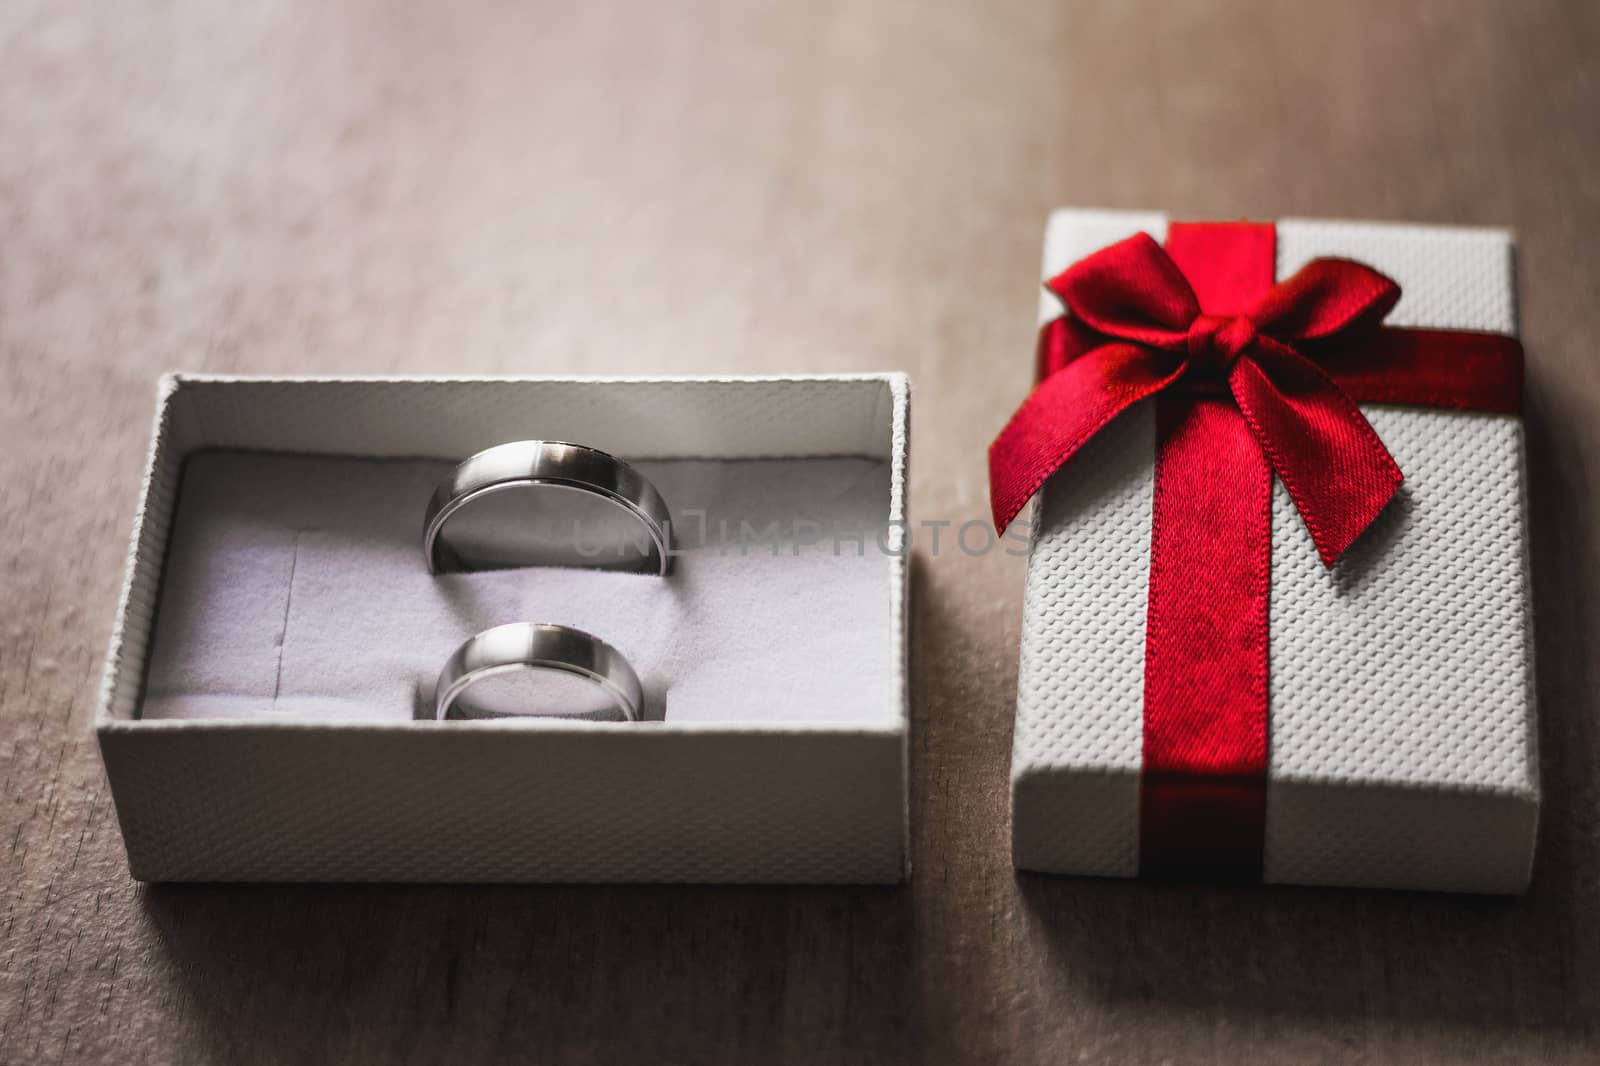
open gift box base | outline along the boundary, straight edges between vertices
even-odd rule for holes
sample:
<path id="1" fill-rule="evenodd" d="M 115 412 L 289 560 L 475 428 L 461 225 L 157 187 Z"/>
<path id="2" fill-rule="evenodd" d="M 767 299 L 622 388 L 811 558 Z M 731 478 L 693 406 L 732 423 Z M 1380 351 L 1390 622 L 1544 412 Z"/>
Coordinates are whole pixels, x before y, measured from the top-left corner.
<path id="1" fill-rule="evenodd" d="M 902 376 L 773 379 L 258 379 L 175 376 L 165 381 L 97 728 L 134 876 L 149 880 L 669 881 L 897 881 L 906 875 L 904 503 L 907 389 Z M 531 437 L 580 440 L 633 461 L 668 497 L 682 550 L 672 578 L 577 568 L 530 568 L 429 576 L 420 549 L 422 510 L 433 483 L 455 461 L 492 444 Z M 599 634 L 628 654 L 648 693 L 643 723 L 548 719 L 431 720 L 432 682 L 449 650 L 479 628 L 518 620 L 564 622 Z"/>

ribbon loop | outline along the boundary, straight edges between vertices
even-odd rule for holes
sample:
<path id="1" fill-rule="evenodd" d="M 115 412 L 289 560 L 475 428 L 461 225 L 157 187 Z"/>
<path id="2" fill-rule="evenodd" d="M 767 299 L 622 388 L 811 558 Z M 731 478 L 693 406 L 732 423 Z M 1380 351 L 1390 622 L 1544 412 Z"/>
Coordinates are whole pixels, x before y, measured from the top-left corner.
<path id="1" fill-rule="evenodd" d="M 1201 311 L 1197 297 L 1179 268 L 1156 242 L 1146 234 L 1139 233 L 1082 259 L 1046 284 L 1086 326 L 1106 336 L 1177 353 L 1185 351 L 1187 330 Z"/>
<path id="2" fill-rule="evenodd" d="M 1400 288 L 1393 280 L 1371 268 L 1351 260 L 1326 258 L 1313 260 L 1296 273 L 1268 290 L 1250 314 L 1262 332 L 1288 343 L 1323 340 L 1339 334 L 1352 334 L 1377 326 L 1399 301 Z"/>

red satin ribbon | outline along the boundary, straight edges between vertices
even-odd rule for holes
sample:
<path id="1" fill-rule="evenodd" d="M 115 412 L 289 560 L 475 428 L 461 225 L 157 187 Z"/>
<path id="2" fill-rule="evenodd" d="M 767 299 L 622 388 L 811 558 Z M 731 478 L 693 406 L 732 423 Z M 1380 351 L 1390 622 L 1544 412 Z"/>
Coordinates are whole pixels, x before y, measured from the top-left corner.
<path id="1" fill-rule="evenodd" d="M 1521 409 L 1522 350 L 1514 338 L 1493 334 L 1381 327 L 1401 292 L 1391 279 L 1349 260 L 1320 259 L 1275 286 L 1275 228 L 1269 224 L 1172 224 L 1165 250 L 1143 233 L 1089 256 L 1046 284 L 1070 311 L 1041 330 L 1038 385 L 990 448 L 991 496 L 996 526 L 1003 531 L 1037 489 L 1096 432 L 1130 405 L 1158 394 L 1158 444 L 1146 645 L 1140 869 L 1147 874 L 1256 880 L 1261 872 L 1267 760 L 1267 672 L 1271 484 L 1274 473 L 1284 482 L 1326 566 L 1331 566 L 1387 505 L 1403 476 L 1356 404 L 1382 402 L 1513 413 Z"/>

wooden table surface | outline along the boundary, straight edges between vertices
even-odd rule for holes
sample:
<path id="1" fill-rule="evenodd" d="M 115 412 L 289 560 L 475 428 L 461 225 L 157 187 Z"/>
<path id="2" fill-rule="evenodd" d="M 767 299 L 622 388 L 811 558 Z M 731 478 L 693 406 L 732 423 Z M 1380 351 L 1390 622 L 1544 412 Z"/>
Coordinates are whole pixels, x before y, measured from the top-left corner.
<path id="1" fill-rule="evenodd" d="M 1600 1051 L 1600 709 L 1591 649 L 1600 619 L 1600 352 L 1600 7 L 1591 1 L 1055 2 L 436 4 L 101 5 L 13 0 L 0 8 L 0 1062 L 467 1062 L 502 1057 L 544 1062 L 1593 1062 Z M 1008 860 L 1006 789 L 1022 569 L 1014 558 L 917 557 L 914 584 L 913 881 L 903 888 L 141 886 L 130 881 L 90 724 L 159 372 L 749 372 L 908 369 L 915 384 L 912 508 L 919 519 L 986 515 L 985 446 L 1028 386 L 1041 222 L 1061 204 L 1166 208 L 1184 217 L 1323 216 L 1511 225 L 1519 232 L 1545 810 L 1534 888 L 1520 901 L 1367 892 L 1169 887 L 1015 875 Z"/>

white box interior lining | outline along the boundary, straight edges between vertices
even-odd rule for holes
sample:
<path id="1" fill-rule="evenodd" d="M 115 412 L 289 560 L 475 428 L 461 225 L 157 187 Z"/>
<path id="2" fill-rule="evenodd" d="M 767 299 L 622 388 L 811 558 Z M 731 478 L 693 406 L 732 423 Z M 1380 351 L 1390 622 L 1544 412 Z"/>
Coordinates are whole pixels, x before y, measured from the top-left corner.
<path id="1" fill-rule="evenodd" d="M 666 611 L 672 635 L 626 648 L 653 693 L 651 710 L 669 721 L 903 729 L 903 559 L 897 556 L 903 511 L 904 381 L 896 376 L 806 379 L 539 379 L 384 380 L 173 378 L 166 382 L 103 708 L 107 720 L 289 716 L 317 718 L 411 719 L 448 649 L 476 626 L 561 611 L 621 646 L 653 615 Z M 445 579 L 456 586 L 493 583 L 497 590 L 455 616 L 455 628 L 429 626 L 448 596 L 406 619 L 371 612 L 378 626 L 344 626 L 346 656 L 362 657 L 364 639 L 388 653 L 384 684 L 364 687 L 357 671 L 331 669 L 335 608 L 347 614 L 360 593 L 332 593 L 300 626 L 278 597 L 272 641 L 294 676 L 274 674 L 272 692 L 261 685 L 261 651 L 194 624 L 220 605 L 202 570 L 231 583 L 246 565 L 244 530 L 260 527 L 266 497 L 229 484 L 254 463 L 253 476 L 283 488 L 297 478 L 350 479 L 349 463 L 382 458 L 348 486 L 425 482 L 452 460 L 496 442 L 530 436 L 576 438 L 626 456 L 658 478 L 674 507 L 811 518 L 861 529 L 868 548 L 858 556 L 851 538 L 837 557 L 831 545 L 737 560 L 683 558 L 672 590 L 653 588 L 642 606 L 606 599 L 612 588 L 637 589 L 650 578 L 588 571 L 499 571 Z M 404 560 L 408 581 L 425 576 L 416 544 L 398 550 L 400 525 L 414 542 L 419 519 L 391 498 L 393 539 L 372 553 L 324 529 L 312 569 L 337 585 L 341 551 L 352 586 L 384 587 L 387 602 L 398 592 L 381 568 Z M 187 507 L 175 500 L 184 462 L 193 456 L 193 499 L 224 505 L 188 531 Z M 279 527 L 362 515 L 352 505 L 306 514 L 306 495 Z M 396 643 L 409 648 L 410 664 L 393 670 Z M 174 596 L 156 612 L 158 586 Z M 267 452 L 263 455 L 203 454 L 213 450 Z M 303 528 L 293 552 L 308 549 Z M 349 645 L 349 630 L 367 634 Z"/>
<path id="2" fill-rule="evenodd" d="M 671 576 L 548 566 L 430 575 L 419 547 L 422 512 L 433 487 L 453 467 L 449 461 L 354 458 L 207 450 L 187 461 L 166 565 L 142 715 L 146 718 L 406 719 L 431 717 L 434 680 L 452 649 L 475 632 L 509 621 L 560 622 L 596 634 L 620 649 L 642 678 L 647 720 L 881 723 L 893 715 L 887 557 L 881 548 L 888 516 L 888 465 L 873 459 L 659 460 L 638 463 L 679 515 L 683 551 Z M 599 694 L 563 686 L 532 701 L 568 713 L 596 712 Z"/>

